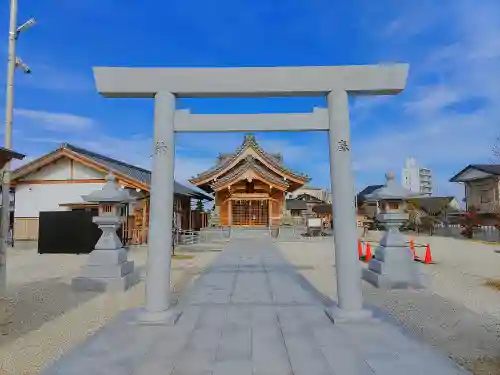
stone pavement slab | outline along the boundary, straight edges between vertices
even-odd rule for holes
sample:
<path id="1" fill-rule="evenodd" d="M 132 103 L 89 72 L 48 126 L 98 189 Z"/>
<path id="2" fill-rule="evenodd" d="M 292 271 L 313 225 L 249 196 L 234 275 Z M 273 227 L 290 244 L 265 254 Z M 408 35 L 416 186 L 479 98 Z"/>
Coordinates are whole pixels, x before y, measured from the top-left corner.
<path id="1" fill-rule="evenodd" d="M 133 324 L 134 310 L 124 313 L 84 343 L 67 353 L 44 371 L 43 375 L 147 375 L 159 374 L 182 375 L 367 375 L 413 374 L 437 375 L 468 374 L 450 360 L 432 348 L 414 340 L 398 327 L 383 319 L 364 323 L 333 324 L 324 312 L 324 305 L 313 289 L 280 254 L 269 239 L 239 239 L 230 241 L 217 259 L 189 289 L 175 308 L 183 313 L 174 326 L 145 326 Z"/>

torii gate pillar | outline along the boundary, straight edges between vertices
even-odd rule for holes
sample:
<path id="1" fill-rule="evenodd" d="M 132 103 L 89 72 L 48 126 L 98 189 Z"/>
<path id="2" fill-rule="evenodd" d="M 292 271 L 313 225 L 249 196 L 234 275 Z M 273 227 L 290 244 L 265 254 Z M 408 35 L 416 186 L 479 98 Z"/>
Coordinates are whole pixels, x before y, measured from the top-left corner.
<path id="1" fill-rule="evenodd" d="M 190 128 L 186 125 L 176 128 L 175 115 L 175 97 L 262 97 L 285 96 L 314 96 L 327 95 L 328 111 L 328 123 L 296 121 L 286 127 L 282 123 L 265 130 L 274 131 L 329 130 L 330 160 L 333 208 L 334 235 L 337 278 L 338 308 L 326 311 L 335 322 L 364 320 L 371 318 L 371 313 L 363 308 L 361 285 L 361 268 L 357 253 L 357 235 L 354 196 L 354 180 L 352 175 L 348 94 L 365 95 L 387 95 L 400 93 L 405 87 L 409 68 L 407 64 L 384 65 L 313 67 L 231 68 L 130 68 L 96 67 L 94 73 L 97 89 L 104 97 L 155 98 L 155 104 L 153 172 L 152 170 L 150 227 L 146 282 L 146 305 L 140 321 L 158 324 L 172 323 L 176 319 L 170 309 L 170 271 L 171 261 L 174 167 L 174 131 L 263 131 L 261 127 L 234 128 L 234 126 L 200 129 Z"/>

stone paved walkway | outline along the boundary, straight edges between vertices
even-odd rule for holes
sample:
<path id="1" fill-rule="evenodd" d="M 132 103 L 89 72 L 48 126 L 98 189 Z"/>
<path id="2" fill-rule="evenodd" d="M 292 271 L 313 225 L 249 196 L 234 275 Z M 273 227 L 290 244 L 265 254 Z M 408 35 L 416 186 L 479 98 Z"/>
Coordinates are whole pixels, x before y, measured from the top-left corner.
<path id="1" fill-rule="evenodd" d="M 183 314 L 174 326 L 140 326 L 132 323 L 134 311 L 127 312 L 108 325 L 82 345 L 67 353 L 58 361 L 44 371 L 43 375 L 101 375 L 151 375 L 155 374 L 186 375 L 361 375 L 419 374 L 432 375 L 467 374 L 442 354 L 410 338 L 396 326 L 386 321 L 350 324 L 332 324 L 324 312 L 322 300 L 311 286 L 281 255 L 268 239 L 248 240 L 232 240 L 215 262 L 196 282 L 177 307 Z"/>

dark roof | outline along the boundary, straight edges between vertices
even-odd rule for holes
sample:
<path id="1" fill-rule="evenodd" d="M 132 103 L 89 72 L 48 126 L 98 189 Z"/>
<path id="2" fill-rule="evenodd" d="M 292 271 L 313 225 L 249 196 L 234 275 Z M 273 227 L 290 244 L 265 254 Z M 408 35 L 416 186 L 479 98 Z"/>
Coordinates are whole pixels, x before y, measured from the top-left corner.
<path id="1" fill-rule="evenodd" d="M 321 203 L 324 202 L 320 199 L 310 194 L 306 193 L 302 193 L 295 197 L 295 199 L 307 202 Z"/>
<path id="2" fill-rule="evenodd" d="M 414 203 L 417 208 L 420 209 L 430 215 L 437 215 L 442 213 L 446 211 L 450 212 L 456 211 L 449 207 L 449 203 L 455 198 L 453 197 L 439 197 L 433 196 L 435 197 L 423 197 L 413 198 L 408 201 Z"/>
<path id="3" fill-rule="evenodd" d="M 287 199 L 286 202 L 286 209 L 289 210 L 305 210 L 307 209 L 307 205 L 305 201 L 298 200 L 294 199 Z"/>
<path id="4" fill-rule="evenodd" d="M 332 212 L 332 204 L 324 203 L 320 203 L 312 208 L 312 211 L 318 214 L 331 214 Z"/>
<path id="5" fill-rule="evenodd" d="M 385 185 L 370 185 L 357 194 L 357 199 L 358 207 L 360 207 L 364 203 L 366 199 L 365 196 L 374 192 L 374 191 L 379 189 L 383 187 Z"/>
<path id="6" fill-rule="evenodd" d="M 24 158 L 25 156 L 25 155 L 3 147 L 0 147 L 0 154 L 5 155 L 9 160 L 12 159 L 16 159 L 20 160 Z"/>
<path id="7" fill-rule="evenodd" d="M 500 176 L 500 164 L 471 164 L 466 167 L 459 172 L 448 181 L 453 182 L 458 182 L 457 180 L 461 174 L 463 174 L 466 170 L 471 169 L 475 169 L 489 174 L 496 175 Z"/>
<path id="8" fill-rule="evenodd" d="M 65 149 L 79 155 L 84 158 L 89 160 L 111 171 L 114 171 L 128 177 L 129 178 L 149 186 L 151 183 L 151 172 L 145 169 L 96 153 L 64 142 L 59 149 L 54 151 L 48 155 L 55 155 L 61 150 Z M 174 193 L 191 197 L 196 199 L 213 200 L 212 197 L 204 193 L 189 188 L 174 181 Z M 29 166 L 46 157 L 46 156 L 24 165 L 13 171 L 13 175 L 21 173 Z"/>
<path id="9" fill-rule="evenodd" d="M 73 145 L 67 143 L 63 143 L 62 147 L 81 155 L 109 169 L 120 173 L 145 184 L 150 185 L 151 183 L 151 171 L 99 154 Z M 198 192 L 174 181 L 174 193 L 192 197 L 198 199 L 213 200 L 213 198 L 202 192 Z"/>

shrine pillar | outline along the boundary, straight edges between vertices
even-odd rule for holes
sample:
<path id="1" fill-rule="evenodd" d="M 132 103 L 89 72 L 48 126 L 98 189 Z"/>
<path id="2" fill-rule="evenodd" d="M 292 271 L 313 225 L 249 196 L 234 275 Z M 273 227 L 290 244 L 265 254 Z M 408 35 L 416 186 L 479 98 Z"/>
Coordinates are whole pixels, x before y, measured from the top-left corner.
<path id="1" fill-rule="evenodd" d="M 361 267 L 356 249 L 357 241 L 357 231 L 355 207 L 355 188 L 352 167 L 350 144 L 350 130 L 348 100 L 348 95 L 346 91 L 340 90 L 327 93 L 329 121 L 329 136 L 330 170 L 332 197 L 332 211 L 334 231 L 335 258 L 338 300 L 338 308 L 326 312 L 336 321 L 342 321 L 363 320 L 370 316 L 372 312 L 363 309 L 363 302 L 361 284 Z"/>
<path id="2" fill-rule="evenodd" d="M 154 120 L 154 148 L 150 200 L 150 227 L 148 237 L 148 253 L 146 269 L 146 287 L 145 308 L 139 319 L 142 323 L 151 323 L 170 322 L 176 320 L 170 308 L 170 282 L 172 243 L 172 221 L 174 209 L 174 138 L 175 96 L 169 92 L 160 92 L 155 95 Z"/>

